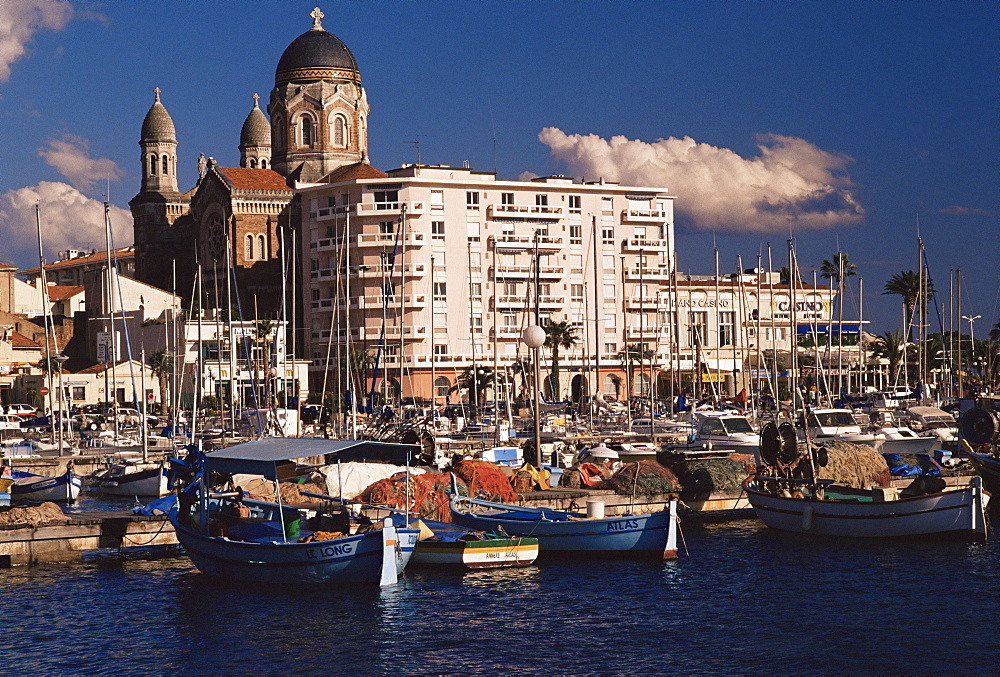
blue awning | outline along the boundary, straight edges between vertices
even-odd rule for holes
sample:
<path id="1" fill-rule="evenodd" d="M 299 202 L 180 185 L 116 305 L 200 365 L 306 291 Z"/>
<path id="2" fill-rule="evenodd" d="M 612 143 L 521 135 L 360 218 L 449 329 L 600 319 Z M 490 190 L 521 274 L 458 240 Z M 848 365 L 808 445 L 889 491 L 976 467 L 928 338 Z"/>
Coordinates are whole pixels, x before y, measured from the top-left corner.
<path id="1" fill-rule="evenodd" d="M 828 325 L 824 324 L 815 326 L 811 325 L 798 325 L 798 335 L 815 335 L 827 336 L 831 327 Z M 851 335 L 860 335 L 860 329 L 858 325 L 850 325 L 846 324 L 838 326 L 835 323 L 832 327 L 832 334 Z"/>

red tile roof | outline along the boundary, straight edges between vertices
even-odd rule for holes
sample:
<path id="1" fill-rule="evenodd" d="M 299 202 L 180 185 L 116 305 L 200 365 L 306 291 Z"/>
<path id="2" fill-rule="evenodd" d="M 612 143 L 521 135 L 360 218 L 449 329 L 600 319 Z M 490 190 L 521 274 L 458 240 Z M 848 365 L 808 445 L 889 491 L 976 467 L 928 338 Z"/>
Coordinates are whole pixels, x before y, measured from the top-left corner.
<path id="1" fill-rule="evenodd" d="M 110 369 L 111 365 L 110 363 L 96 363 L 86 368 L 78 370 L 76 374 L 96 374 L 104 372 L 106 369 Z M 115 363 L 114 366 L 120 366 L 128 363 L 128 360 L 122 360 Z"/>
<path id="2" fill-rule="evenodd" d="M 16 266 L 0 262 L 0 270 L 16 270 Z"/>
<path id="3" fill-rule="evenodd" d="M 215 169 L 229 181 L 236 190 L 259 190 L 293 192 L 286 182 L 284 177 L 270 169 L 260 169 L 225 167 L 215 167 Z"/>
<path id="4" fill-rule="evenodd" d="M 361 162 L 343 166 L 335 170 L 322 179 L 321 182 L 326 183 L 335 183 L 353 180 L 361 180 L 381 178 L 388 178 L 388 175 L 367 163 Z"/>
<path id="5" fill-rule="evenodd" d="M 46 271 L 105 261 L 107 260 L 107 250 L 103 250 L 74 258 L 46 264 L 45 267 Z M 134 246 L 128 246 L 115 249 L 113 256 L 119 260 L 134 258 Z M 22 270 L 21 273 L 40 273 L 40 267 L 37 266 L 33 268 Z"/>
<path id="6" fill-rule="evenodd" d="M 17 332 L 12 332 L 12 345 L 14 349 L 41 349 L 41 345 Z"/>
<path id="7" fill-rule="evenodd" d="M 80 293 L 84 292 L 85 288 L 84 286 L 70 286 L 50 285 L 47 289 L 50 301 L 60 301 L 68 299 Z"/>

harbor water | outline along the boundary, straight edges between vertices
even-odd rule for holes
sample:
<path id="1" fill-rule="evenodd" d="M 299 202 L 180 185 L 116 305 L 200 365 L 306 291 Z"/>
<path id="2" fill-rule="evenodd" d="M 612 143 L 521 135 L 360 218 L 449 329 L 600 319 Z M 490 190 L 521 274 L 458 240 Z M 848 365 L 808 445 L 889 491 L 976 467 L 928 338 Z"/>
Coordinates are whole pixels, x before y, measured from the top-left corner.
<path id="1" fill-rule="evenodd" d="M 600 674 L 995 674 L 1000 664 L 1000 537 L 984 543 L 942 539 L 862 540 L 806 537 L 769 530 L 754 518 L 711 524 L 684 523 L 681 558 L 666 562 L 583 559 L 539 564 L 527 568 L 464 573 L 411 569 L 396 587 L 275 589 L 227 584 L 201 575 L 184 555 L 157 559 L 101 557 L 80 563 L 0 570 L 0 604 L 6 618 L 0 650 L 4 674 L 425 674 L 429 673 Z"/>

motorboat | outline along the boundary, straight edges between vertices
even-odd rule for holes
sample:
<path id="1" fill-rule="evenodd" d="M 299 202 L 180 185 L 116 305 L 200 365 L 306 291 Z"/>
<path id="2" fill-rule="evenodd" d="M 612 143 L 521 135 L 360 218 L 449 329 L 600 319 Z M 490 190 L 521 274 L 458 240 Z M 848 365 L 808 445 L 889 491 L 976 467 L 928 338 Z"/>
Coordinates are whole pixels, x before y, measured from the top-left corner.
<path id="1" fill-rule="evenodd" d="M 918 406 L 908 408 L 907 413 L 910 425 L 916 432 L 935 436 L 940 443 L 957 443 L 959 430 L 957 421 L 951 414 L 939 408 Z"/>
<path id="2" fill-rule="evenodd" d="M 692 414 L 696 427 L 696 431 L 693 444 L 709 448 L 730 449 L 751 452 L 757 449 L 760 443 L 760 437 L 748 419 L 744 416 L 723 412 L 696 412 Z"/>
<path id="3" fill-rule="evenodd" d="M 883 438 L 875 443 L 878 450 L 884 454 L 927 454 L 940 447 L 941 443 L 936 436 L 922 436 L 907 427 L 883 426 L 877 429 L 877 434 Z"/>
<path id="4" fill-rule="evenodd" d="M 166 467 L 161 463 L 153 463 L 127 460 L 123 460 L 93 474 L 91 486 L 95 491 L 106 495 L 132 497 L 161 497 L 169 493 Z"/>
<path id="5" fill-rule="evenodd" d="M 835 439 L 852 443 L 873 446 L 883 438 L 872 432 L 862 429 L 862 425 L 858 422 L 852 410 L 839 408 L 819 408 L 810 410 L 807 419 L 807 427 L 803 431 L 802 424 L 803 416 L 799 417 L 800 437 L 804 432 L 810 440 Z"/>
<path id="6" fill-rule="evenodd" d="M 215 578 L 242 583 L 277 585 L 372 583 L 382 585 L 394 584 L 412 557 L 420 532 L 406 521 L 398 528 L 390 516 L 378 522 L 353 513 L 346 501 L 334 499 L 340 509 L 309 514 L 281 502 L 280 480 L 296 477 L 297 460 L 316 458 L 358 460 L 366 453 L 383 452 L 405 456 L 411 454 L 409 446 L 358 440 L 268 437 L 205 454 L 195 451 L 172 464 L 172 477 L 180 489 L 177 505 L 168 513 L 179 542 L 200 571 Z M 276 502 L 251 499 L 230 480 L 235 475 L 253 475 L 275 483 Z"/>

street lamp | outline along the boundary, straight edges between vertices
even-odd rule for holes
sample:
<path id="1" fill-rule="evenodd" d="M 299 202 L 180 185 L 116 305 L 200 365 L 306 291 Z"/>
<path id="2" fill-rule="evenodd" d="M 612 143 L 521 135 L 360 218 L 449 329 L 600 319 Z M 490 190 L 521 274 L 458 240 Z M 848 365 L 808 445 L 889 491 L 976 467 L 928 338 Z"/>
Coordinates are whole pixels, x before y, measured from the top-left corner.
<path id="1" fill-rule="evenodd" d="M 526 327 L 522 333 L 522 341 L 533 351 L 534 373 L 534 434 L 535 456 L 535 466 L 540 469 L 542 464 L 542 454 L 540 444 L 540 373 L 539 350 L 544 343 L 546 337 L 545 330 L 540 326 L 536 324 Z"/>
<path id="2" fill-rule="evenodd" d="M 59 392 L 57 400 L 58 418 L 59 423 L 58 436 L 58 454 L 61 458 L 63 454 L 63 429 L 66 419 L 63 414 L 64 391 L 63 386 L 63 377 L 62 375 L 64 363 L 70 358 L 64 354 L 57 354 L 51 359 L 58 364 L 58 384 Z"/>

